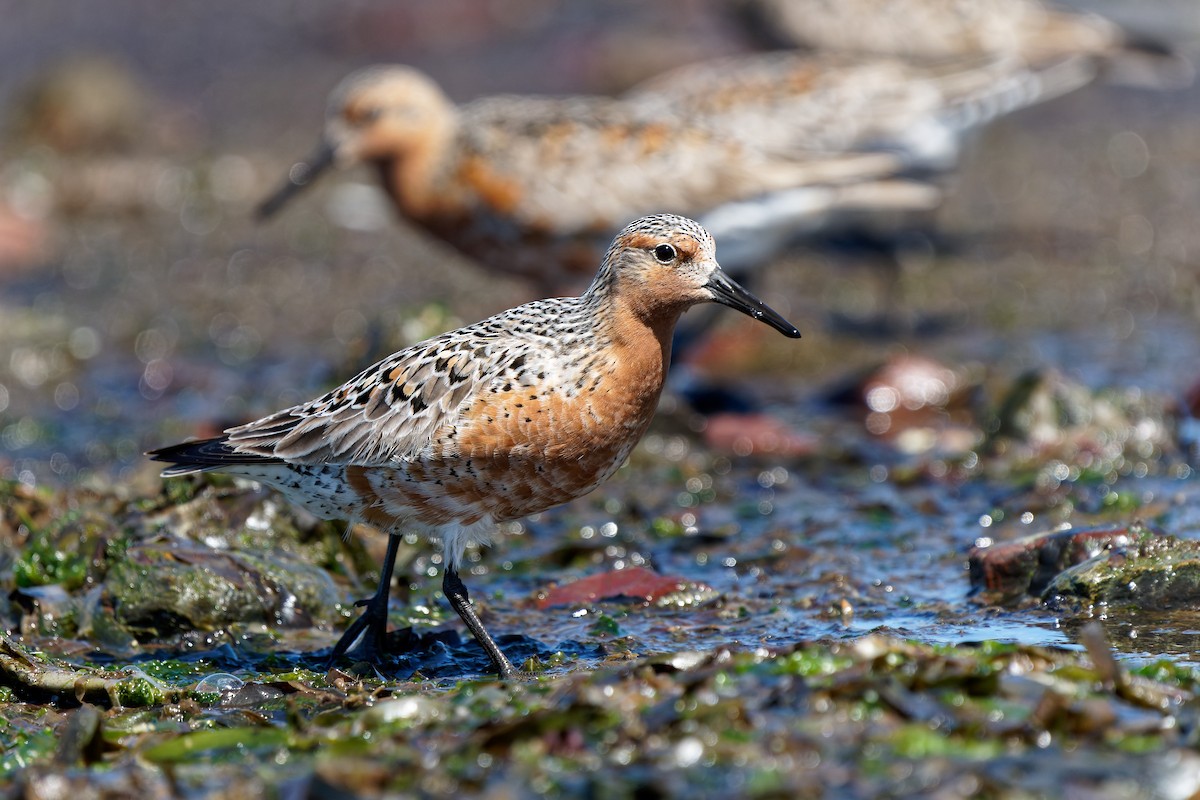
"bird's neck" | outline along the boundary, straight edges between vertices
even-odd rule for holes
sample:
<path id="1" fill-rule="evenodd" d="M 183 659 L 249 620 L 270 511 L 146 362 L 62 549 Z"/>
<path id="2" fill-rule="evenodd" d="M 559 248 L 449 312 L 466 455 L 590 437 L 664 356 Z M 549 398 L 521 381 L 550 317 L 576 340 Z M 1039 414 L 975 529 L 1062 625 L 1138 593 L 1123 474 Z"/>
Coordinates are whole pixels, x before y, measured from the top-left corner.
<path id="1" fill-rule="evenodd" d="M 604 338 L 609 340 L 631 372 L 650 382 L 655 392 L 661 389 L 670 361 L 672 339 L 675 326 L 683 309 L 650 308 L 618 293 L 606 301 L 595 304 L 596 322 Z"/>
<path id="2" fill-rule="evenodd" d="M 376 161 L 384 187 L 401 212 L 408 217 L 421 220 L 434 216 L 441 211 L 447 200 L 442 178 L 447 172 L 457 132 L 457 120 L 450 111 L 430 124 L 423 136 L 408 141 L 402 150 Z"/>

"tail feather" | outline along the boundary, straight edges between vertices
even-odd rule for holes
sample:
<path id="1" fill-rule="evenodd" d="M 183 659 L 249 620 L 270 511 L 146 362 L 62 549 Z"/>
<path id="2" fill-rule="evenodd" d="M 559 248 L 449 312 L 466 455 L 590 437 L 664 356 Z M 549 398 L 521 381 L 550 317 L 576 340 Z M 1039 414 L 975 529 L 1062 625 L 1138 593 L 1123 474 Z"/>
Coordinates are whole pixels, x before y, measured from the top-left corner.
<path id="1" fill-rule="evenodd" d="M 212 438 L 182 443 L 146 452 L 151 460 L 173 464 L 162 471 L 162 477 L 180 476 L 199 472 L 214 471 L 239 466 L 277 464 L 283 463 L 280 459 L 240 452 L 228 444 L 228 436 Z"/>

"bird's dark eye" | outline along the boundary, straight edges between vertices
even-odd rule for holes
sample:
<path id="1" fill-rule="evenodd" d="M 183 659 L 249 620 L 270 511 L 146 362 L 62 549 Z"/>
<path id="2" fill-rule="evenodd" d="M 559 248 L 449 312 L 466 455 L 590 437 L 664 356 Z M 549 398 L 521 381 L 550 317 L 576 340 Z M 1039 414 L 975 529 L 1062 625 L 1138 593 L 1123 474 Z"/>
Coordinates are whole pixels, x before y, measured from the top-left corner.
<path id="1" fill-rule="evenodd" d="M 669 244 L 664 243 L 656 246 L 653 252 L 655 257 L 659 262 L 664 264 L 669 263 L 675 259 L 677 255 L 675 248 Z"/>

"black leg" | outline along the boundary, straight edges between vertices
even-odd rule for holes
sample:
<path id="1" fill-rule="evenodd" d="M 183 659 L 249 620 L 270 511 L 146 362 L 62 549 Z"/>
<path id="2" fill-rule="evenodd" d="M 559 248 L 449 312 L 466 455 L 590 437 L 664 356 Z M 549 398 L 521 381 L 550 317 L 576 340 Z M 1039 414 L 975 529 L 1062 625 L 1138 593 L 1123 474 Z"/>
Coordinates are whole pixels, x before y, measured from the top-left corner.
<path id="1" fill-rule="evenodd" d="M 353 652 L 356 659 L 376 663 L 383 654 L 387 627 L 387 614 L 391 580 L 400 542 L 400 536 L 389 535 L 380 581 L 375 594 L 367 600 L 359 601 L 356 605 L 365 606 L 365 610 L 349 627 L 334 647 L 329 660 L 331 666 L 352 647 L 361 636 L 362 641 Z"/>
<path id="2" fill-rule="evenodd" d="M 498 647 L 491 635 L 487 632 L 471 605 L 468 592 L 455 569 L 447 567 L 444 574 L 443 589 L 445 595 L 453 608 L 463 621 L 488 656 L 501 678 L 508 679 L 518 677 L 520 673 Z"/>

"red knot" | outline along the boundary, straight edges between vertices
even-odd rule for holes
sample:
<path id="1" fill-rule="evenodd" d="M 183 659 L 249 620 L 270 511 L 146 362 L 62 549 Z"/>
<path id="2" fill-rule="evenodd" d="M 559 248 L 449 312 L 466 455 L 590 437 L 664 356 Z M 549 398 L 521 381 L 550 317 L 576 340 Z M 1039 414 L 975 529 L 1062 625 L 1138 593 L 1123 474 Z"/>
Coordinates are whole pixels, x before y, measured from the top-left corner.
<path id="1" fill-rule="evenodd" d="M 260 216 L 270 216 L 330 165 L 373 164 L 398 213 L 486 265 L 532 278 L 548 294 L 591 274 L 608 241 L 627 219 L 662 209 L 697 217 L 722 204 L 798 187 L 847 183 L 889 176 L 901 165 L 887 153 L 770 152 L 669 113 L 599 97 L 494 96 L 456 107 L 429 77 L 406 66 L 375 66 L 350 75 L 330 94 L 324 135 L 312 158 L 294 167 L 287 182 L 260 206 Z"/>
<path id="2" fill-rule="evenodd" d="M 1130 33 L 1102 16 L 1052 7 L 1037 0 L 731 0 L 751 31 L 770 46 L 801 47 L 918 57 L 938 57 L 991 54 L 1017 57 L 1036 71 L 1071 58 L 1078 61 L 1074 69 L 1089 69 L 1121 82 L 1158 88 L 1181 88 L 1191 83 L 1194 73 L 1193 65 L 1170 45 Z"/>
<path id="3" fill-rule="evenodd" d="M 321 397 L 226 431 L 223 436 L 162 448 L 148 455 L 170 464 L 163 477 L 218 470 L 263 482 L 321 517 L 361 521 L 390 534 L 378 590 L 335 647 L 331 658 L 339 658 L 362 636 L 361 653 L 373 660 L 383 647 L 390 582 L 401 534 L 411 530 L 441 538 L 445 567 L 442 591 L 504 678 L 518 674 L 474 613 L 458 572 L 467 546 L 488 543 L 497 523 L 521 518 L 591 492 L 621 465 L 645 431 L 655 411 L 668 367 L 673 329 L 682 313 L 694 304 L 714 302 L 734 308 L 793 338 L 800 335 L 794 326 L 730 279 L 716 262 L 713 237 L 695 221 L 672 215 L 655 215 L 633 221 L 612 242 L 591 285 L 581 296 L 535 301 L 398 351 Z"/>
<path id="4" fill-rule="evenodd" d="M 683 118 L 698 120 L 718 133 L 735 138 L 749 146 L 775 151 L 818 150 L 841 152 L 884 150 L 900 155 L 908 168 L 943 171 L 956 166 L 961 135 L 1006 113 L 1071 91 L 1091 81 L 1094 68 L 1071 61 L 1043 71 L 1032 71 L 1020 58 L 992 55 L 931 59 L 913 59 L 853 53 L 787 51 L 726 57 L 685 66 L 654 77 L 626 93 L 626 100 L 639 106 L 667 110 Z"/>

